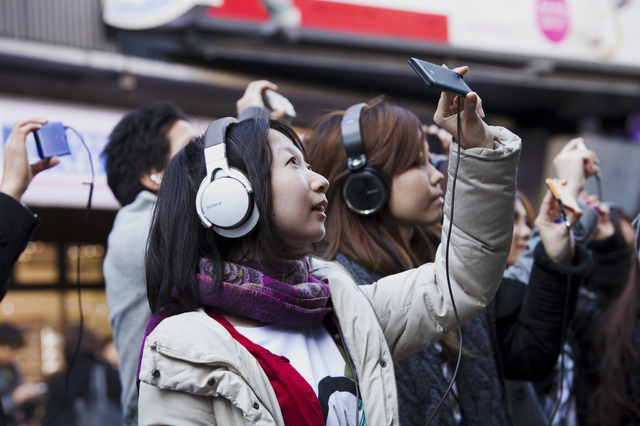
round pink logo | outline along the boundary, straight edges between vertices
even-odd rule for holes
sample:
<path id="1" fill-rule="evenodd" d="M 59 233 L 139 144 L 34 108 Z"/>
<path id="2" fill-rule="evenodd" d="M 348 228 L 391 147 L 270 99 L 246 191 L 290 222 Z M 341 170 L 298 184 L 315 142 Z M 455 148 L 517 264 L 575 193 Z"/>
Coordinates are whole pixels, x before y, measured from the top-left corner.
<path id="1" fill-rule="evenodd" d="M 538 0 L 537 9 L 537 22 L 539 27 L 545 36 L 552 42 L 560 42 L 565 36 L 569 27 L 569 16 L 565 0 Z"/>

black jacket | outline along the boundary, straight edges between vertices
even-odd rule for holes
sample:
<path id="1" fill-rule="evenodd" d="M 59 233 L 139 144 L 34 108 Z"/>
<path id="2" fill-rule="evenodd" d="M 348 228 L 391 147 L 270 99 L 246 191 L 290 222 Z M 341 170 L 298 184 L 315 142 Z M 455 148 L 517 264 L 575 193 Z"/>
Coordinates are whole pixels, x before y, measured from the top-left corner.
<path id="1" fill-rule="evenodd" d="M 7 291 L 8 285 L 7 281 L 19 256 L 26 246 L 35 228 L 39 222 L 38 218 L 22 204 L 13 198 L 3 193 L 0 193 L 0 301 L 3 299 Z"/>
<path id="2" fill-rule="evenodd" d="M 589 245 L 593 253 L 595 266 L 580 292 L 578 298 L 577 306 L 570 331 L 569 337 L 575 369 L 572 393 L 574 394 L 576 401 L 578 424 L 585 425 L 589 406 L 589 398 L 598 384 L 598 366 L 600 362 L 600 348 L 596 346 L 594 337 L 603 315 L 609 305 L 620 293 L 626 284 L 627 276 L 626 272 L 631 268 L 631 249 L 624 239 L 621 234 L 616 233 L 610 237 L 593 243 Z M 640 400 L 637 362 L 633 371 L 632 388 L 636 394 L 631 396 L 636 400 Z M 636 327 L 636 342 L 640 341 L 640 328 Z"/>
<path id="3" fill-rule="evenodd" d="M 464 425 L 511 425 L 510 416 L 505 402 L 504 379 L 537 380 L 546 377 L 553 368 L 561 347 L 562 327 L 572 315 L 580 282 L 592 265 L 590 252 L 578 244 L 573 263 L 569 268 L 555 265 L 546 254 L 540 243 L 534 253 L 534 264 L 529 284 L 503 279 L 495 298 L 483 312 L 462 327 L 464 354 L 461 362 L 452 398 L 446 398 L 432 424 L 455 425 L 452 402 L 454 398 Z M 398 384 L 401 424 L 424 425 L 434 411 L 451 380 L 442 374 L 441 352 L 437 347 L 432 346 L 395 364 L 395 368 Z M 336 259 L 346 267 L 360 284 L 368 284 L 377 280 L 376 276 L 366 271 L 346 256 L 339 255 Z M 571 277 L 569 292 L 565 284 L 569 272 Z"/>

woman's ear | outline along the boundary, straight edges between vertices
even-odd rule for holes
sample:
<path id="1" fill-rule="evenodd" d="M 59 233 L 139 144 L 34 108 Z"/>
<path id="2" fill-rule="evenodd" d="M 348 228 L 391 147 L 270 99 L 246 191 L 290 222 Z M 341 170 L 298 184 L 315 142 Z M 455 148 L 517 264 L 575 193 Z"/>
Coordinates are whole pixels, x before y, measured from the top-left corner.
<path id="1" fill-rule="evenodd" d="M 163 173 L 153 169 L 152 170 L 142 175 L 139 179 L 140 182 L 145 188 L 154 193 L 158 191 L 162 180 Z"/>

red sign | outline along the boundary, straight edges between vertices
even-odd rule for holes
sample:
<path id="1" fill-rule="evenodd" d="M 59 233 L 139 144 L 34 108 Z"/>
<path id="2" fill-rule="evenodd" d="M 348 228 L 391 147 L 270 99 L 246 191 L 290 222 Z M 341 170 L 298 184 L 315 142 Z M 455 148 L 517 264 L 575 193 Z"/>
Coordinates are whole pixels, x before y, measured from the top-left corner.
<path id="1" fill-rule="evenodd" d="M 358 4 L 317 0 L 293 0 L 293 5 L 301 14 L 300 28 L 305 29 L 357 35 L 359 36 L 388 37 L 430 42 L 447 43 L 449 39 L 447 15 L 442 15 L 370 6 Z M 207 14 L 211 19 L 232 20 L 259 23 L 267 23 L 270 18 L 270 13 L 261 0 L 227 0 L 219 7 L 209 8 Z"/>

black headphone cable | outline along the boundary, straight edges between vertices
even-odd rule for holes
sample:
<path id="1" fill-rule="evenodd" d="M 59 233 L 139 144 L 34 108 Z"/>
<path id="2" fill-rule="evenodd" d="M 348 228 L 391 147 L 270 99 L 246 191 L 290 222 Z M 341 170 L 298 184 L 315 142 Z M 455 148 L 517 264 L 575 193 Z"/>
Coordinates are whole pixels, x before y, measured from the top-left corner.
<path id="1" fill-rule="evenodd" d="M 457 127 L 457 138 L 458 142 L 457 151 L 457 159 L 452 182 L 451 201 L 451 205 L 449 223 L 447 234 L 447 240 L 445 254 L 445 261 L 447 281 L 450 298 L 458 327 L 459 337 L 459 350 L 455 368 L 450 382 L 446 390 L 431 416 L 427 422 L 427 426 L 429 426 L 442 406 L 449 393 L 453 387 L 459 370 L 463 348 L 463 343 L 462 326 L 460 321 L 451 286 L 449 270 L 449 251 L 454 213 L 455 191 L 459 166 L 461 159 L 461 114 L 461 96 L 458 96 Z"/>
<path id="2" fill-rule="evenodd" d="M 72 358 L 69 362 L 65 376 L 63 397 L 62 402 L 55 413 L 45 424 L 55 424 L 56 419 L 64 407 L 68 397 L 68 391 L 71 372 L 74 365 L 77 360 L 83 336 L 84 326 L 84 318 L 82 308 L 80 273 L 80 264 L 82 243 L 85 235 L 89 214 L 91 210 L 93 192 L 94 188 L 95 176 L 91 153 L 80 133 L 71 127 L 65 125 L 65 130 L 71 130 L 76 134 L 87 152 L 91 171 L 91 180 L 83 183 L 89 186 L 89 193 L 86 207 L 78 239 L 77 248 L 76 279 L 76 285 L 79 313 L 79 334 Z"/>

